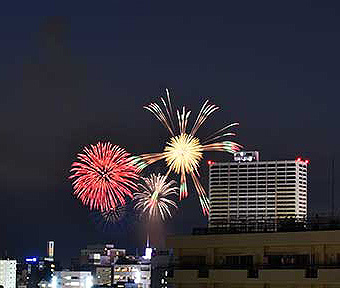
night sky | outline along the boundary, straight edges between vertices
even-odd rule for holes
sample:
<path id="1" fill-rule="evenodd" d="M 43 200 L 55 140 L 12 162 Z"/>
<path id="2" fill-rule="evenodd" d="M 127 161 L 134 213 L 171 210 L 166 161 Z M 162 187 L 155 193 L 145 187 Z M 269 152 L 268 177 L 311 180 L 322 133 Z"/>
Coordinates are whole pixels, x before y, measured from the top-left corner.
<path id="1" fill-rule="evenodd" d="M 136 247 L 142 248 L 146 235 L 147 226 L 129 215 L 121 223 L 105 231 L 96 225 L 92 215 L 73 197 L 69 174 L 70 165 L 83 146 L 106 140 L 124 147 L 133 154 L 161 151 L 168 136 L 166 131 L 156 119 L 141 107 L 164 94 L 164 89 L 169 88 L 178 106 L 186 105 L 196 115 L 206 98 L 222 108 L 199 130 L 199 136 L 205 136 L 229 122 L 240 121 L 236 140 L 250 150 L 259 150 L 261 160 L 295 159 L 298 155 L 310 159 L 309 176 L 309 212 L 326 212 L 330 206 L 328 171 L 331 159 L 335 158 L 336 192 L 338 187 L 339 148 L 340 42 L 340 3 L 323 1 L 120 1 L 113 0 L 100 5 L 98 1 L 34 1 L 9 1 L 1 8 L 0 27 L 0 154 L 0 255 L 7 254 L 14 257 L 44 255 L 47 240 L 56 240 L 56 257 L 65 263 L 88 243 L 110 241 L 133 252 Z M 194 192 L 180 204 L 180 208 L 173 218 L 162 227 L 151 228 L 154 237 L 171 233 L 190 233 L 193 227 L 207 225 Z M 207 188 L 207 160 L 229 161 L 232 157 L 225 153 L 208 154 L 202 163 L 201 172 L 202 181 Z M 21 11 L 30 16 L 18 16 L 19 6 Z M 161 166 L 155 165 L 155 171 L 164 171 Z M 336 209 L 340 203 L 340 197 L 336 196 Z"/>

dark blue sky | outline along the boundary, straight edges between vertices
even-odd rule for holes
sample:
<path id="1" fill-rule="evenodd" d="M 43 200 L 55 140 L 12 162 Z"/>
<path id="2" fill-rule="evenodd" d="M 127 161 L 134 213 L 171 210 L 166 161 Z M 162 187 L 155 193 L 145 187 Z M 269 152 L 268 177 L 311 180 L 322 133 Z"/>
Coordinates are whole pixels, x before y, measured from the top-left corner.
<path id="1" fill-rule="evenodd" d="M 0 22 L 0 137 L 1 141 L 0 180 L 0 253 L 8 249 L 8 254 L 17 256 L 44 253 L 46 240 L 55 239 L 57 256 L 64 260 L 78 254 L 78 250 L 88 242 L 96 242 L 111 239 L 120 247 L 141 247 L 145 237 L 145 226 L 130 219 L 123 225 L 104 233 L 94 225 L 88 212 L 72 195 L 72 187 L 67 179 L 70 165 L 83 146 L 103 139 L 125 147 L 132 153 L 156 152 L 161 150 L 167 135 L 165 130 L 142 106 L 156 99 L 167 87 L 171 90 L 178 105 L 187 105 L 195 115 L 206 98 L 222 107 L 200 131 L 201 137 L 229 122 L 240 121 L 237 140 L 250 150 L 259 150 L 261 160 L 292 159 L 299 155 L 311 159 L 309 182 L 309 211 L 326 211 L 329 206 L 327 171 L 331 157 L 336 159 L 336 177 L 338 176 L 339 144 L 340 44 L 340 5 L 334 1 L 112 1 L 102 4 L 91 1 L 76 2 L 50 1 L 13 1 L 2 7 Z M 206 225 L 195 196 L 192 192 L 190 198 L 180 203 L 180 209 L 174 218 L 160 229 L 169 233 L 189 233 L 193 226 Z M 206 159 L 229 161 L 231 156 L 217 153 L 208 155 Z M 202 182 L 206 184 L 207 164 L 202 163 Z M 17 16 L 18 6 L 24 14 L 29 16 Z M 340 197 L 336 198 L 336 208 L 340 203 Z"/>

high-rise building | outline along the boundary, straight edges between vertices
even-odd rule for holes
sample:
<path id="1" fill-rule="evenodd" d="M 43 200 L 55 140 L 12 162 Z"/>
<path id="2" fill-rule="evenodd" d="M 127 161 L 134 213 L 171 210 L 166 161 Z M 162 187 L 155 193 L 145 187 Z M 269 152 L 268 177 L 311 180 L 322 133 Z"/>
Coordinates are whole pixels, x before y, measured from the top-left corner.
<path id="1" fill-rule="evenodd" d="M 6 288 L 16 288 L 16 260 L 0 260 L 0 285 L 1 285 Z"/>
<path id="2" fill-rule="evenodd" d="M 286 217 L 292 217 L 300 219 L 304 219 L 307 215 L 307 170 L 308 160 L 303 161 L 301 158 L 294 160 L 270 161 L 259 161 L 259 157 L 258 152 L 239 152 L 234 155 L 234 162 L 222 163 L 218 163 L 210 162 L 209 177 L 209 192 L 210 203 L 209 226 L 212 227 L 222 225 L 233 221 L 253 219 L 278 219 Z"/>

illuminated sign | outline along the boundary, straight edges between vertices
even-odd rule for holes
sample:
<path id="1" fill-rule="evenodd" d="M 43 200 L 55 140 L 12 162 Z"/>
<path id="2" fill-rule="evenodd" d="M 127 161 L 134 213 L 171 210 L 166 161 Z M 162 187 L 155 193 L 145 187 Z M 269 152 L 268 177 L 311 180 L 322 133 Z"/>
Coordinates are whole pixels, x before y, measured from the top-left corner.
<path id="1" fill-rule="evenodd" d="M 234 161 L 239 162 L 246 162 L 259 161 L 259 152 L 257 151 L 242 151 L 234 153 Z"/>
<path id="2" fill-rule="evenodd" d="M 26 262 L 37 262 L 37 257 L 32 257 L 34 258 L 26 258 Z"/>

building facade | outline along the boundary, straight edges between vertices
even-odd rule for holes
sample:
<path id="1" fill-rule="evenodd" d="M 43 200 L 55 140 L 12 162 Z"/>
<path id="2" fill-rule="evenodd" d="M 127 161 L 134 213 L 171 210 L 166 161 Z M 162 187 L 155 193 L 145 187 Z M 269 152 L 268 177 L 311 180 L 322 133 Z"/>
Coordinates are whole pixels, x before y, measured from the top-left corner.
<path id="1" fill-rule="evenodd" d="M 53 276 L 51 286 L 54 288 L 63 288 L 67 287 L 82 288 L 91 288 L 93 285 L 93 278 L 90 271 L 56 271 Z"/>
<path id="2" fill-rule="evenodd" d="M 16 260 L 0 260 L 0 285 L 1 285 L 6 288 L 16 288 Z"/>
<path id="3" fill-rule="evenodd" d="M 210 202 L 209 225 L 211 227 L 221 225 L 235 221 L 250 219 L 274 219 L 288 217 L 303 219 L 307 216 L 307 168 L 308 162 L 301 159 L 281 161 L 258 161 L 258 154 L 254 157 L 248 156 L 241 162 L 242 157 L 235 155 L 235 159 L 239 160 L 238 162 L 220 163 L 211 163 L 209 171 L 209 196 Z"/>
<path id="4" fill-rule="evenodd" d="M 119 258 L 114 267 L 113 284 L 118 287 L 124 287 L 133 283 L 139 288 L 151 288 L 151 263 L 142 259 L 135 258 L 132 256 L 128 256 L 130 257 Z"/>
<path id="5" fill-rule="evenodd" d="M 82 269 L 91 266 L 99 265 L 104 266 L 109 266 L 113 265 L 118 258 L 125 256 L 125 249 L 121 249 L 115 248 L 113 244 L 97 244 L 95 245 L 88 245 L 86 249 L 81 249 L 81 252 L 79 260 L 79 267 Z"/>
<path id="6" fill-rule="evenodd" d="M 46 257 L 31 257 L 25 259 L 25 263 L 23 267 L 21 267 L 21 280 L 23 275 L 26 275 L 26 279 L 22 279 L 27 281 L 27 288 L 36 288 L 39 283 L 44 280 L 50 283 L 54 272 L 60 268 L 58 263 L 54 261 L 54 258 Z M 21 282 L 22 285 L 26 282 Z"/>
<path id="7" fill-rule="evenodd" d="M 112 284 L 112 271 L 113 267 L 111 266 L 97 266 L 93 268 L 94 285 L 101 286 L 110 287 Z"/>
<path id="8" fill-rule="evenodd" d="M 173 248 L 176 259 L 176 264 L 168 279 L 169 283 L 173 283 L 175 287 L 182 288 L 237 288 L 241 287 L 264 288 L 273 288 L 294 287 L 305 288 L 310 287 L 317 288 L 340 287 L 340 229 L 331 231 L 315 231 L 272 233 L 225 234 L 217 235 L 206 235 L 172 236 L 167 239 L 167 248 Z"/>
<path id="9" fill-rule="evenodd" d="M 152 256 L 151 261 L 151 288 L 173 288 L 173 286 L 169 283 L 168 283 L 167 279 L 169 272 L 169 267 L 173 266 L 173 259 L 174 259 L 173 255 L 172 250 L 161 250 L 155 249 Z"/>

